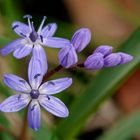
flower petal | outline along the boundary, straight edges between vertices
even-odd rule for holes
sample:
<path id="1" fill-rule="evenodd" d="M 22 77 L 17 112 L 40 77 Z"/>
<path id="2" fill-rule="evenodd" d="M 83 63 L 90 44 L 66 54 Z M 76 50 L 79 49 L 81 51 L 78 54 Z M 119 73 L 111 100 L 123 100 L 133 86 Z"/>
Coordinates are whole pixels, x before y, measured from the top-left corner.
<path id="1" fill-rule="evenodd" d="M 120 55 L 116 53 L 113 53 L 109 55 L 104 58 L 104 66 L 107 67 L 112 67 L 120 64 L 121 62 L 121 56 Z"/>
<path id="2" fill-rule="evenodd" d="M 45 38 L 48 37 L 53 36 L 56 31 L 57 27 L 56 23 L 51 23 L 49 24 L 42 29 L 41 32 L 41 37 L 42 35 L 44 39 Z"/>
<path id="3" fill-rule="evenodd" d="M 43 47 L 42 47 L 39 45 L 35 45 L 33 49 L 33 57 L 34 57 L 39 60 L 41 64 L 41 68 L 43 76 L 46 72 L 47 72 L 48 68 L 47 60 L 45 51 L 44 51 Z"/>
<path id="4" fill-rule="evenodd" d="M 41 117 L 40 111 L 40 107 L 37 101 L 33 100 L 30 104 L 28 110 L 28 123 L 31 128 L 36 131 L 40 128 L 40 117 L 41 119 L 40 115 Z"/>
<path id="5" fill-rule="evenodd" d="M 23 37 L 27 37 L 30 32 L 30 30 L 29 26 L 25 24 L 18 21 L 12 23 L 12 28 L 19 36 Z"/>
<path id="6" fill-rule="evenodd" d="M 125 53 L 120 52 L 116 53 L 119 54 L 121 56 L 121 60 L 120 64 L 124 64 L 129 62 L 133 60 L 133 56 Z"/>
<path id="7" fill-rule="evenodd" d="M 49 95 L 58 93 L 64 90 L 69 87 L 72 83 L 72 78 L 59 78 L 61 79 L 52 80 L 47 82 L 40 86 L 39 91 L 41 94 L 45 94 Z"/>
<path id="8" fill-rule="evenodd" d="M 87 28 L 82 28 L 78 30 L 77 30 L 73 36 L 71 41 L 74 47 L 77 52 L 81 52 L 89 43 L 91 39 L 91 33 L 89 29 Z"/>
<path id="9" fill-rule="evenodd" d="M 28 93 L 32 90 L 31 89 L 28 83 L 23 79 L 15 75 L 11 74 L 5 74 L 4 77 L 4 82 L 7 86 L 16 91 L 24 93 Z"/>
<path id="10" fill-rule="evenodd" d="M 102 56 L 106 56 L 112 53 L 112 48 L 113 50 L 112 46 L 104 45 L 100 45 L 102 46 L 97 47 L 95 51 L 93 52 L 96 53 L 100 53 L 104 55 Z"/>
<path id="11" fill-rule="evenodd" d="M 91 55 L 86 59 L 86 61 L 84 63 L 85 68 L 92 70 L 102 69 L 101 68 L 103 67 L 104 63 L 103 55 L 100 53 L 95 53 Z"/>
<path id="12" fill-rule="evenodd" d="M 24 45 L 25 45 L 25 39 L 17 39 L 13 41 L 1 49 L 1 53 L 2 55 L 6 55 L 10 53 L 16 49 Z"/>
<path id="13" fill-rule="evenodd" d="M 62 66 L 66 68 L 68 68 L 73 65 L 77 63 L 78 59 L 75 49 L 73 46 L 67 46 L 63 48 L 62 48 L 59 53 L 59 57 L 58 55 L 59 59 L 59 61 Z"/>
<path id="14" fill-rule="evenodd" d="M 70 45 L 70 41 L 69 40 L 57 37 L 49 37 L 47 38 L 43 38 L 43 43 L 41 43 L 45 46 L 53 48 L 61 48 L 66 47 L 69 43 Z"/>
<path id="15" fill-rule="evenodd" d="M 43 76 L 41 68 L 41 64 L 40 60 L 39 60 L 34 57 L 32 57 L 29 63 L 28 70 L 28 76 L 29 82 L 33 90 L 34 88 L 34 90 L 38 89 L 38 88 L 40 85 L 42 81 Z"/>
<path id="16" fill-rule="evenodd" d="M 33 46 L 34 45 L 29 44 L 25 44 L 25 46 L 22 46 L 16 49 L 13 54 L 15 58 L 16 57 L 18 59 L 20 59 L 30 54 L 32 50 Z"/>
<path id="17" fill-rule="evenodd" d="M 11 96 L 10 97 L 3 101 L 0 105 L 0 110 L 4 112 L 16 112 L 26 107 L 28 104 L 30 100 L 30 99 L 29 95 L 25 94 L 19 94 Z"/>
<path id="18" fill-rule="evenodd" d="M 63 102 L 57 98 L 52 96 L 47 97 L 49 96 L 45 95 L 47 96 L 44 95 L 41 95 L 39 99 L 39 102 L 42 107 L 49 112 L 54 115 L 59 117 L 63 117 L 63 118 L 68 116 L 69 114 L 69 112 L 67 108 Z"/>

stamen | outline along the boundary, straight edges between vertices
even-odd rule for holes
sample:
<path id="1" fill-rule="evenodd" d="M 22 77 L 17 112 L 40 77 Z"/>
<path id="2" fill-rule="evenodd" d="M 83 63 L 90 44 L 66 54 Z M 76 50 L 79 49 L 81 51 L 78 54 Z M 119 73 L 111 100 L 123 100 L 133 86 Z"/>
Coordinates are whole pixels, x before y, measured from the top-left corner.
<path id="1" fill-rule="evenodd" d="M 45 21 L 47 17 L 45 16 L 44 16 L 42 21 L 37 32 L 39 35 L 41 31 Z"/>
<path id="2" fill-rule="evenodd" d="M 29 36 L 30 40 L 33 42 L 35 42 L 37 40 L 38 36 L 37 32 L 36 32 L 32 21 L 31 26 L 31 32 Z"/>
<path id="3" fill-rule="evenodd" d="M 31 26 L 32 32 L 36 32 L 34 26 L 33 22 L 32 21 Z"/>
<path id="4" fill-rule="evenodd" d="M 23 19 L 24 18 L 27 18 L 28 22 L 28 25 L 30 29 L 30 31 L 32 31 L 30 19 L 32 19 L 32 16 L 30 15 L 24 15 Z"/>
<path id="5" fill-rule="evenodd" d="M 33 17 L 30 15 L 24 15 L 23 18 L 27 18 L 31 19 Z"/>

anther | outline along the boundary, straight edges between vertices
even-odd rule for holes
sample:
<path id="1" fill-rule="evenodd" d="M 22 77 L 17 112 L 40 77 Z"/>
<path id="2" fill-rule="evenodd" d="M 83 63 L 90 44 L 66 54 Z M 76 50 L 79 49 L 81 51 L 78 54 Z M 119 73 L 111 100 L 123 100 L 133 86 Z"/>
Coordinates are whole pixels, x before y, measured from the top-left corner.
<path id="1" fill-rule="evenodd" d="M 26 18 L 31 19 L 33 17 L 30 15 L 24 15 L 23 18 Z"/>
<path id="2" fill-rule="evenodd" d="M 48 17 L 44 16 L 42 21 L 37 32 L 38 32 L 38 35 L 41 31 L 45 21 L 47 18 Z"/>

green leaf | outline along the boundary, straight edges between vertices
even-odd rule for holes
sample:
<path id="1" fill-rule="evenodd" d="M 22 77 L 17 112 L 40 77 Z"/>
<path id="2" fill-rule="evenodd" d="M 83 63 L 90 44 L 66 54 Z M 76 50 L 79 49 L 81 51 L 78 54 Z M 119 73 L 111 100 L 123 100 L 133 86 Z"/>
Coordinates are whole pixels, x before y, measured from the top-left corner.
<path id="1" fill-rule="evenodd" d="M 42 125 L 40 129 L 38 129 L 40 130 L 35 133 L 33 131 L 34 137 L 35 140 L 40 140 L 41 138 L 41 140 L 45 138 L 45 139 L 50 140 L 58 140 L 54 132 L 52 131 L 54 130 L 50 130 L 44 125 Z"/>
<path id="2" fill-rule="evenodd" d="M 0 93 L 1 93 L 7 97 L 11 95 L 11 90 L 6 86 L 1 83 L 0 84 Z"/>
<path id="3" fill-rule="evenodd" d="M 134 33 L 128 40 L 120 49 L 120 51 L 125 52 L 134 56 L 134 60 L 131 63 L 119 66 L 112 68 L 108 68 L 104 69 L 92 80 L 90 84 L 87 88 L 85 92 L 77 99 L 75 100 L 71 106 L 70 110 L 70 114 L 68 118 L 62 121 L 59 125 L 56 131 L 57 131 L 58 135 L 60 135 L 61 139 L 67 140 L 71 140 L 73 137 L 77 135 L 79 131 L 82 127 L 87 119 L 91 114 L 95 113 L 97 109 L 102 102 L 107 99 L 121 86 L 123 82 L 127 80 L 128 76 L 130 76 L 138 66 L 140 62 L 140 27 L 139 29 L 134 32 Z"/>
<path id="4" fill-rule="evenodd" d="M 10 43 L 11 40 L 5 37 L 1 36 L 0 37 L 0 46 L 2 46 L 2 47 L 9 43 Z"/>
<path id="5" fill-rule="evenodd" d="M 122 140 L 127 140 L 133 137 L 140 132 L 140 110 L 138 111 L 137 111 L 129 116 L 129 117 L 126 118 L 126 117 L 118 122 L 115 126 L 101 136 L 98 140 L 119 140 L 117 139 Z"/>
<path id="6" fill-rule="evenodd" d="M 2 10 L 1 11 L 4 16 L 4 17 L 6 20 L 6 25 L 8 21 L 8 25 L 11 25 L 12 22 L 18 19 L 19 19 L 19 18 L 21 14 L 21 12 L 19 6 L 16 5 L 20 5 L 19 4 L 17 0 L 1 0 L 0 3 L 1 4 L 0 7 Z"/>
<path id="7" fill-rule="evenodd" d="M 1 93 L 7 97 L 11 95 L 11 93 L 9 89 L 5 86 L 0 83 L 0 93 Z M 3 114 L 2 112 L 0 115 L 0 124 L 7 128 L 9 128 L 9 126 L 10 126 L 8 121 Z M 13 139 L 10 135 L 5 132 L 1 132 L 0 135 L 0 139 L 9 140 L 13 140 Z"/>

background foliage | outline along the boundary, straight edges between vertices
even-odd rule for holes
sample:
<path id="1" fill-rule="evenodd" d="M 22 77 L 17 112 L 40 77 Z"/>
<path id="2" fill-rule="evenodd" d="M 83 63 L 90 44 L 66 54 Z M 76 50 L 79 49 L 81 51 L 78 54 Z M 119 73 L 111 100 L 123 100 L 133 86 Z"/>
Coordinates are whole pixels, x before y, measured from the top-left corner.
<path id="1" fill-rule="evenodd" d="M 103 44 L 113 45 L 116 50 L 128 53 L 134 56 L 134 60 L 130 63 L 125 65 L 112 68 L 106 68 L 100 71 L 85 71 L 81 69 L 66 70 L 55 75 L 50 79 L 67 76 L 73 77 L 74 84 L 69 89 L 58 95 L 65 103 L 69 108 L 70 112 L 70 116 L 65 119 L 56 118 L 42 110 L 42 128 L 37 132 L 33 132 L 27 125 L 25 117 L 25 110 L 21 111 L 18 113 L 0 113 L 0 140 L 40 140 L 44 139 L 49 140 L 116 140 L 129 140 L 134 138 L 138 138 L 140 127 L 140 116 L 139 105 L 132 110 L 131 113 L 126 111 L 122 105 L 118 106 L 119 102 L 116 99 L 117 91 L 124 86 L 128 79 L 134 75 L 139 69 L 140 57 L 140 27 L 139 29 L 140 22 L 139 17 L 140 13 L 139 9 L 140 3 L 135 0 L 132 3 L 126 0 L 126 2 L 114 0 L 106 0 L 101 1 L 97 0 L 90 4 L 83 1 L 78 5 L 78 0 L 72 2 L 69 0 L 67 2 L 63 1 L 55 1 L 57 0 L 47 1 L 47 6 L 44 1 L 32 1 L 4 0 L 0 0 L 0 47 L 2 47 L 17 37 L 11 30 L 11 23 L 16 20 L 22 20 L 23 15 L 28 13 L 32 15 L 36 27 L 40 24 L 41 18 L 45 15 L 49 16 L 47 22 L 56 22 L 58 25 L 58 30 L 56 35 L 70 39 L 72 35 L 77 28 L 86 26 L 90 28 L 93 34 L 92 40 L 88 48 L 80 55 L 80 59 L 83 60 L 93 51 L 93 46 L 97 46 Z M 17 60 L 11 55 L 4 57 L 0 56 L 0 98 L 1 102 L 5 98 L 13 94 L 2 82 L 2 74 L 7 73 L 14 73 L 27 79 L 27 67 L 30 56 L 21 60 Z M 100 111 L 106 102 L 109 102 L 113 100 L 112 106 L 115 104 L 114 110 L 119 112 L 116 119 L 106 125 L 100 124 L 100 120 L 96 119 L 103 115 Z M 47 48 L 46 51 L 49 63 L 49 70 L 58 65 L 57 55 L 59 51 Z M 108 15 L 108 22 L 105 21 L 108 11 L 111 11 Z M 106 114 L 114 112 L 108 108 Z M 104 25 L 101 19 L 97 18 L 101 16 L 104 20 Z M 118 31 L 113 27 L 112 24 L 115 24 Z M 129 99 L 129 104 L 131 104 L 133 100 Z M 111 20 L 114 15 L 115 21 Z M 96 26 L 98 22 L 101 23 L 97 26 Z M 103 30 L 99 30 L 99 28 L 103 28 Z M 126 87 L 131 91 L 130 87 Z M 98 10 L 96 12 L 92 9 Z M 84 4 L 85 8 L 82 8 Z M 92 20 L 92 16 L 95 21 Z M 101 120 L 104 122 L 107 120 Z M 112 27 L 114 31 L 112 31 Z"/>

